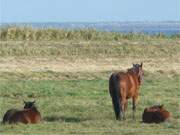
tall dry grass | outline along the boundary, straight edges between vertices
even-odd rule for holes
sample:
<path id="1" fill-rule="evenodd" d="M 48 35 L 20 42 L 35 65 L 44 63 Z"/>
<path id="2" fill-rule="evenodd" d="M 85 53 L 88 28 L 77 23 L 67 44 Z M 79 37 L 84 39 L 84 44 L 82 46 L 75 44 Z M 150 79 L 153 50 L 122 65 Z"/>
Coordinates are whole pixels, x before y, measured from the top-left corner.
<path id="1" fill-rule="evenodd" d="M 63 29 L 45 28 L 45 29 L 40 28 L 24 27 L 1 27 L 0 30 L 0 40 L 5 41 L 9 40 L 12 41 L 16 40 L 17 41 L 27 40 L 28 41 L 50 41 L 69 40 L 97 40 L 114 41 L 118 41 L 123 39 L 130 40 L 146 40 L 155 39 L 180 38 L 180 34 L 176 34 L 174 35 L 168 36 L 162 33 L 161 33 L 154 35 L 148 35 L 141 33 L 127 33 L 127 34 L 115 32 L 107 32 L 99 31 L 92 29 L 76 29 L 71 30 Z"/>

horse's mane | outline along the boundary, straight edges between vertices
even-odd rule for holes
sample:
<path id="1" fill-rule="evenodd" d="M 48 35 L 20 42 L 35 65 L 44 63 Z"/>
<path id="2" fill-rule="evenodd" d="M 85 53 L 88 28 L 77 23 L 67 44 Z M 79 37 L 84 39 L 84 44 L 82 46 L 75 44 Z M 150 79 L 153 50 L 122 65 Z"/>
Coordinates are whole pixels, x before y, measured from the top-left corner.
<path id="1" fill-rule="evenodd" d="M 127 68 L 127 73 L 136 73 L 135 67 L 134 69 L 133 67 L 128 69 Z"/>

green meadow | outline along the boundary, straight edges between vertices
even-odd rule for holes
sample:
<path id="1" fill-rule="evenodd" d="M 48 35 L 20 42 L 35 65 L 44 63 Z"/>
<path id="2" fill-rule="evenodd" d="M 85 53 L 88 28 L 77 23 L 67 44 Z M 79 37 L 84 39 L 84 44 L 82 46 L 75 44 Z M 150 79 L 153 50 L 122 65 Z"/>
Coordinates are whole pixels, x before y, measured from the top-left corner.
<path id="1" fill-rule="evenodd" d="M 35 124 L 28 124 L 0 125 L 0 134 L 3 135 L 59 135 L 74 134 L 105 135 L 103 134 L 124 135 L 178 135 L 180 130 L 180 51 L 180 35 L 166 36 L 162 34 L 154 35 L 135 34 L 131 33 L 127 34 L 122 34 L 107 32 L 101 32 L 93 30 L 70 30 L 47 29 L 17 28 L 12 28 L 1 28 L 0 47 L 0 121 L 7 110 L 11 108 L 23 108 L 23 100 L 31 101 L 36 100 L 36 104 L 43 118 L 42 122 Z M 137 106 L 136 120 L 132 120 L 132 107 L 131 100 L 129 100 L 128 107 L 126 114 L 127 118 L 125 121 L 116 121 L 113 110 L 110 96 L 108 90 L 108 79 L 112 72 L 119 71 L 123 71 L 131 67 L 132 63 L 139 63 L 144 62 L 144 68 L 145 73 L 144 82 L 140 89 L 139 98 Z M 167 122 L 159 124 L 144 124 L 141 119 L 144 108 L 155 104 L 163 104 L 166 109 L 171 112 L 171 120 Z"/>

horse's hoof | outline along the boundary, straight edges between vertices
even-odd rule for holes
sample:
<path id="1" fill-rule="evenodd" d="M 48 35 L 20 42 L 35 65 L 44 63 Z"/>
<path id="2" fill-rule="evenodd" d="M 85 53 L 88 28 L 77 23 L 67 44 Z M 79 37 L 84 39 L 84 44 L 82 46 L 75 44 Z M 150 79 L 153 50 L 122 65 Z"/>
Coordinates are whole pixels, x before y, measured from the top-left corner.
<path id="1" fill-rule="evenodd" d="M 136 118 L 133 118 L 133 121 L 136 121 Z"/>
<path id="2" fill-rule="evenodd" d="M 116 120 L 122 121 L 124 119 L 121 117 Z"/>

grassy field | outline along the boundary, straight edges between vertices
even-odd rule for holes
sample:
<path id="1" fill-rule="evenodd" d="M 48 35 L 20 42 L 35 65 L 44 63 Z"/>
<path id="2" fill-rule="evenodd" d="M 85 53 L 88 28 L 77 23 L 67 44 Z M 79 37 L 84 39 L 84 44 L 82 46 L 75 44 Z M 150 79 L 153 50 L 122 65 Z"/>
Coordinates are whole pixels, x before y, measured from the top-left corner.
<path id="1" fill-rule="evenodd" d="M 84 34 L 80 35 L 79 38 L 75 38 L 78 32 L 77 31 L 70 39 L 66 36 L 57 40 L 51 38 L 47 41 L 37 40 L 36 36 L 30 41 L 19 37 L 23 37 L 21 34 L 13 38 L 13 33 L 10 37 L 1 35 L 0 48 L 0 120 L 2 120 L 3 114 L 10 108 L 23 108 L 23 100 L 36 100 L 37 106 L 43 117 L 43 121 L 35 125 L 30 124 L 28 125 L 19 124 L 15 125 L 0 125 L 0 135 L 11 135 L 13 134 L 22 135 L 26 134 L 33 135 L 86 134 L 95 134 L 99 135 L 104 134 L 142 135 L 146 134 L 153 135 L 178 135 L 180 130 L 180 50 L 180 41 L 179 37 L 149 36 L 145 35 L 138 37 L 136 34 L 133 38 L 125 35 L 119 35 L 114 39 L 114 33 L 106 33 L 100 38 L 101 32 L 97 39 L 93 38 L 82 38 Z M 137 105 L 136 121 L 133 121 L 131 116 L 132 112 L 131 107 L 131 100 L 129 103 L 126 121 L 115 121 L 114 113 L 112 107 L 111 99 L 108 92 L 108 78 L 112 72 L 120 70 L 125 70 L 130 67 L 133 62 L 144 62 L 145 80 L 140 91 L 138 106 Z M 150 106 L 156 104 L 163 104 L 171 112 L 172 116 L 171 121 L 160 124 L 145 124 L 141 122 L 141 116 L 145 107 Z M 97 34 L 95 30 L 89 35 Z M 103 40 L 107 36 L 109 40 Z"/>
<path id="2" fill-rule="evenodd" d="M 108 80 L 101 78 L 88 79 L 58 80 L 3 80 L 0 82 L 1 94 L 0 101 L 1 99 L 1 107 L 0 116 L 2 117 L 4 112 L 9 108 L 17 107 L 22 109 L 22 99 L 31 100 L 36 99 L 37 105 L 43 116 L 43 122 L 36 125 L 11 125 L 1 126 L 0 134 L 44 134 L 93 134 L 143 134 L 178 135 L 180 126 L 180 101 L 179 84 L 180 76 L 178 75 L 169 76 L 157 74 L 146 75 L 146 79 L 141 89 L 136 117 L 137 117 L 136 121 L 133 121 L 131 115 L 131 102 L 129 102 L 129 107 L 127 113 L 127 120 L 120 122 L 115 120 L 110 98 L 108 92 Z M 164 104 L 172 114 L 171 122 L 167 122 L 162 124 L 145 124 L 141 122 L 141 116 L 144 108 L 154 104 Z"/>

